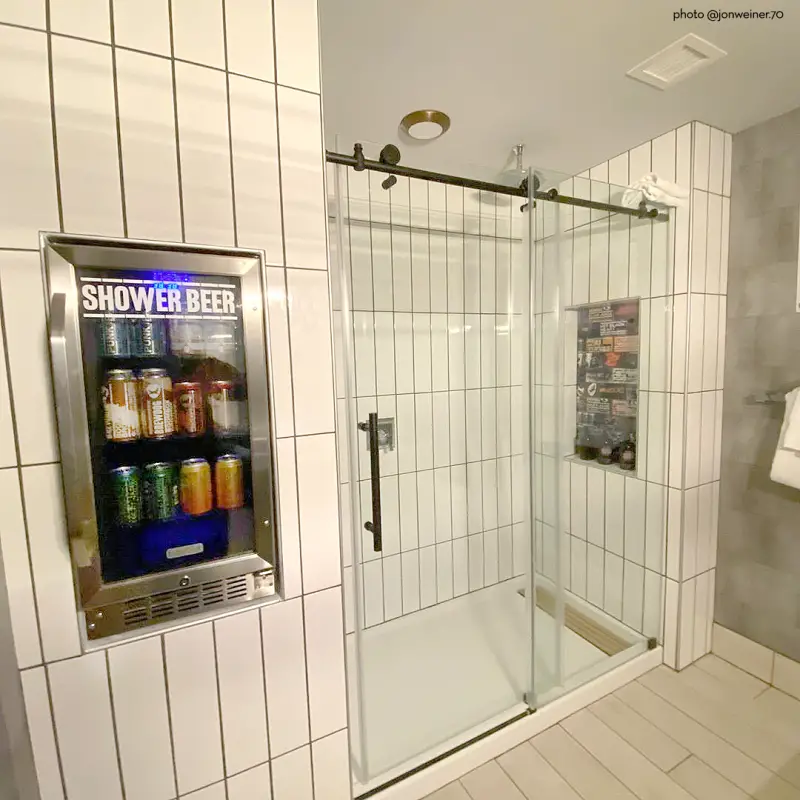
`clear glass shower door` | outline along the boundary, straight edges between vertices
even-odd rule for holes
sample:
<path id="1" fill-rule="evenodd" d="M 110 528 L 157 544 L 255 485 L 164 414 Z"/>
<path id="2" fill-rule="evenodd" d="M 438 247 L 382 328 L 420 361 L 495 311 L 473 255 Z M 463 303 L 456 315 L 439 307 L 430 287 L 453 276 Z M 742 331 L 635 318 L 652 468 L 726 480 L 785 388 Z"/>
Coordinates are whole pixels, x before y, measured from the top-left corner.
<path id="1" fill-rule="evenodd" d="M 534 699 L 530 455 L 530 289 L 528 212 L 523 199 L 401 177 L 386 187 L 384 174 L 338 166 L 329 168 L 334 313 L 337 345 L 338 426 L 345 540 L 345 584 L 353 762 L 358 794 L 441 754 L 528 710 Z M 551 648 L 555 650 L 558 625 L 550 625 Z M 366 158 L 377 158 L 378 149 L 365 146 Z"/>

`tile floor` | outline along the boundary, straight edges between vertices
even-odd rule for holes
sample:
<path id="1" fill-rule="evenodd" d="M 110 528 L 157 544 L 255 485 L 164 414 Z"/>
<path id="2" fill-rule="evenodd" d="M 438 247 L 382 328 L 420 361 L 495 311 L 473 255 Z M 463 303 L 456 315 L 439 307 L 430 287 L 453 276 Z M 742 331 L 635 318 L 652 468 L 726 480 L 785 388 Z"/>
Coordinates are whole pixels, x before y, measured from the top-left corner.
<path id="1" fill-rule="evenodd" d="M 637 800 L 800 800 L 800 702 L 716 656 L 710 654 L 680 673 L 661 666 L 567 719 L 431 795 L 427 800 Z"/>

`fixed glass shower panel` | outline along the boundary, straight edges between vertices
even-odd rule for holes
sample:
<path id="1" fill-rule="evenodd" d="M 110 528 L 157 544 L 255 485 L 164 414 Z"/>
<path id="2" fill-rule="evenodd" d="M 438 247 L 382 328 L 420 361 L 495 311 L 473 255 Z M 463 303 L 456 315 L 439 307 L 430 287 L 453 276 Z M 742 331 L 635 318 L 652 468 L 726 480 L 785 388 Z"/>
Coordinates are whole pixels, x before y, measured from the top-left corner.
<path id="1" fill-rule="evenodd" d="M 530 291 L 528 211 L 520 198 L 402 177 L 386 186 L 386 174 L 329 166 L 332 227 L 340 465 L 344 530 L 354 533 L 344 555 L 353 759 L 357 794 L 382 783 L 521 713 L 534 701 L 532 677 L 532 592 L 529 424 Z M 366 158 L 376 158 L 380 148 L 364 147 Z M 489 179 L 489 174 L 449 171 Z"/>
<path id="2" fill-rule="evenodd" d="M 662 612 L 666 565 L 666 525 L 670 476 L 669 421 L 681 409 L 670 404 L 671 383 L 683 377 L 671 374 L 669 346 L 674 303 L 680 313 L 680 295 L 676 298 L 669 241 L 670 224 L 664 215 L 654 219 L 542 201 L 537 203 L 532 221 L 533 368 L 533 496 L 537 605 L 552 608 L 554 619 L 561 623 L 562 643 L 555 651 L 535 648 L 537 682 L 548 685 L 537 696 L 541 704 L 640 653 L 662 638 Z M 562 194 L 621 206 L 625 188 L 603 181 L 541 172 L 542 189 L 555 188 Z"/>

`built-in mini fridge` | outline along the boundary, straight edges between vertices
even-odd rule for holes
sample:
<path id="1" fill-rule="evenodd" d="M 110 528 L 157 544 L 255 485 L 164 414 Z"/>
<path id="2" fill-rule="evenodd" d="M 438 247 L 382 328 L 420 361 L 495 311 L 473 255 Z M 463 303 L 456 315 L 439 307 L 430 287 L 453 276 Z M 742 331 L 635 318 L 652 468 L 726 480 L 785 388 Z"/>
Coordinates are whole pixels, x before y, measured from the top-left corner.
<path id="1" fill-rule="evenodd" d="M 66 511 L 78 609 L 84 618 L 86 638 L 94 639 L 250 601 L 276 592 L 278 521 L 265 302 L 265 268 L 262 252 L 42 233 L 41 250 L 49 301 L 49 333 Z"/>

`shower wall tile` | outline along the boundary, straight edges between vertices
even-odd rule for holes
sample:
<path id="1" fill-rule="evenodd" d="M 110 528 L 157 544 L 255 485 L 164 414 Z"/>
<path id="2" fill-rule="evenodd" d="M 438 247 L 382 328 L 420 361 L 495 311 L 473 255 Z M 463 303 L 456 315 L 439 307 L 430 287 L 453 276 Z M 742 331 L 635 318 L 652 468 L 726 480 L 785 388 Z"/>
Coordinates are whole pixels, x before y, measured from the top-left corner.
<path id="1" fill-rule="evenodd" d="M 279 87 L 277 93 L 281 156 L 282 193 L 284 228 L 284 247 L 287 266 L 291 266 L 327 270 L 327 251 L 321 141 L 319 134 L 321 123 L 320 102 L 318 96 L 305 92 Z"/>
<path id="2" fill-rule="evenodd" d="M 125 184 L 125 209 L 129 236 L 167 241 L 180 241 L 182 237 L 177 151 L 174 118 L 174 103 L 171 65 L 168 61 L 125 50 L 118 50 L 116 60 L 120 134 L 123 172 Z"/>
<path id="3" fill-rule="evenodd" d="M 273 800 L 314 800 L 310 750 L 309 746 L 305 746 L 275 759 L 272 763 L 272 780 Z"/>
<path id="4" fill-rule="evenodd" d="M 235 774 L 268 760 L 267 724 L 263 666 L 260 644 L 260 622 L 257 610 L 214 621 L 214 631 L 220 700 L 221 720 L 226 774 Z"/>
<path id="5" fill-rule="evenodd" d="M 225 44 L 223 40 L 223 10 L 221 0 L 172 0 L 172 23 L 174 43 L 174 54 L 176 58 L 221 69 L 225 68 Z"/>
<path id="6" fill-rule="evenodd" d="M 59 173 L 64 227 L 71 232 L 123 236 L 123 220 L 111 50 L 103 45 L 56 36 L 52 41 L 54 115 L 58 147 Z"/>
<path id="7" fill-rule="evenodd" d="M 62 766 L 65 789 L 68 797 L 89 797 L 98 792 L 105 798 L 119 800 L 123 798 L 117 759 L 115 734 L 111 708 L 105 653 L 97 652 L 75 659 L 69 659 L 48 665 L 48 678 L 51 692 L 53 716 Z"/>
<path id="8" fill-rule="evenodd" d="M 306 664 L 304 642 L 303 606 L 301 598 L 271 605 L 261 610 L 262 649 L 265 671 L 270 747 L 273 758 L 290 751 L 309 741 L 308 698 L 306 686 Z"/>
<path id="9" fill-rule="evenodd" d="M 692 175 L 694 188 L 706 191 L 709 189 L 710 136 L 710 130 L 709 126 L 699 122 L 694 123 L 693 138 L 693 160 Z"/>
<path id="10" fill-rule="evenodd" d="M 268 264 L 284 264 L 283 249 L 276 98 L 273 86 L 262 81 L 233 75 L 229 79 L 233 181 L 236 188 L 236 223 L 237 243 L 241 246 L 265 249 Z M 230 15 L 235 7 L 239 14 L 243 8 L 242 4 L 226 4 L 226 13 Z"/>
<path id="11" fill-rule="evenodd" d="M 675 182 L 676 178 L 676 131 L 672 130 L 652 140 L 652 170 L 658 177 L 670 182 Z"/>
<path id="12" fill-rule="evenodd" d="M 59 222 L 56 188 L 48 70 L 47 37 L 44 33 L 4 27 L 0 31 L 0 69 L 4 75 L 14 75 L 13 80 L 4 80 L 0 89 L 0 113 L 7 122 L 0 130 L 0 144 L 4 152 L 15 154 L 4 165 L 4 191 L 0 203 L 0 236 L 5 247 L 36 248 L 38 229 L 58 230 Z M 42 24 L 36 27 L 44 28 L 44 3 L 16 0 L 11 5 L 4 3 L 2 11 L 3 19 L 20 24 L 35 22 L 41 16 Z M 19 117 L 19 103 L 25 103 L 24 125 Z"/>
<path id="13" fill-rule="evenodd" d="M 224 774 L 214 642 L 211 623 L 207 623 L 170 633 L 165 636 L 165 662 L 169 691 L 169 704 L 174 746 L 174 756 L 179 793 L 186 793 L 221 779 Z"/>
<path id="14" fill-rule="evenodd" d="M 265 81 L 275 81 L 272 6 L 268 0 L 239 0 L 237 3 L 224 3 L 227 64 L 228 71 Z"/>
<path id="15" fill-rule="evenodd" d="M 176 61 L 175 70 L 178 133 L 185 234 L 185 240 L 189 242 L 224 245 L 234 245 L 234 230 L 230 148 L 228 125 L 228 107 L 225 74 L 216 70 Z M 184 0 L 188 15 L 192 14 Z"/>
<path id="16" fill-rule="evenodd" d="M 42 662 L 42 654 L 32 581 L 19 475 L 16 469 L 2 469 L 0 473 L 0 503 L 4 510 L 4 518 L 0 524 L 0 551 L 6 572 L 6 585 L 14 644 L 19 668 L 27 668 Z"/>
<path id="17" fill-rule="evenodd" d="M 113 695 L 113 704 L 125 796 L 131 800 L 170 800 L 176 793 L 166 691 L 163 679 L 163 657 L 162 644 L 160 638 L 149 638 L 126 646 L 112 648 L 108 651 L 110 684 Z M 140 691 L 143 684 L 149 687 L 148 693 Z M 146 729 L 147 735 L 141 736 Z"/>
<path id="18" fill-rule="evenodd" d="M 51 699 L 47 682 L 45 666 L 24 670 L 20 674 L 28 726 L 40 793 L 43 800 L 63 800 L 64 792 L 51 708 Z"/>
<path id="19" fill-rule="evenodd" d="M 725 132 L 715 128 L 710 128 L 709 147 L 709 167 L 708 188 L 709 192 L 719 195 L 723 192 L 723 184 L 725 137 Z"/>

